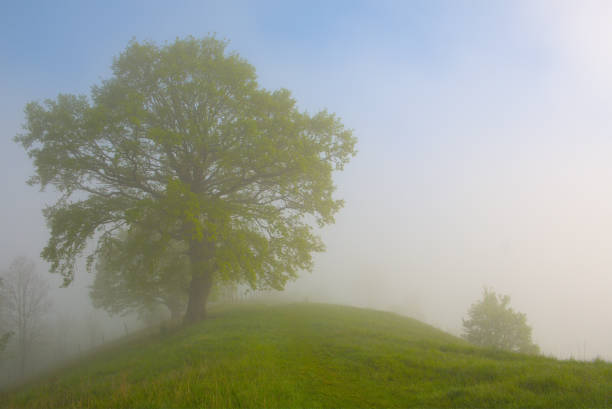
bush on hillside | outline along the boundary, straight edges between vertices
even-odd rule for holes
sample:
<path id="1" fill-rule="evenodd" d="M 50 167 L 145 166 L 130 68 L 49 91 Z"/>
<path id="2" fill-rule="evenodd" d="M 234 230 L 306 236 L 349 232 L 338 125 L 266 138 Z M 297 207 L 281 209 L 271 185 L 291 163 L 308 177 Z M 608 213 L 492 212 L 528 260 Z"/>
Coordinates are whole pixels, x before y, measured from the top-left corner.
<path id="1" fill-rule="evenodd" d="M 532 328 L 526 323 L 526 314 L 515 311 L 509 307 L 510 299 L 509 295 L 499 295 L 488 289 L 484 289 L 483 298 L 470 306 L 468 313 L 468 319 L 463 319 L 463 325 L 464 331 L 463 338 L 476 345 L 510 351 L 533 354 L 539 353 L 539 347 L 533 343 L 531 338 Z"/>

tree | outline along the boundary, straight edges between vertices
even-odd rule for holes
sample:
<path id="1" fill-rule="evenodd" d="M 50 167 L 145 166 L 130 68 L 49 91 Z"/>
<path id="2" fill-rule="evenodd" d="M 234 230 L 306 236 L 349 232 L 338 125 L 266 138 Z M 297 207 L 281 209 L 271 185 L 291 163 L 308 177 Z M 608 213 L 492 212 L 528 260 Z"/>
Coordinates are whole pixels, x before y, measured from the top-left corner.
<path id="1" fill-rule="evenodd" d="M 166 257 L 162 259 L 147 254 L 146 244 L 148 237 L 133 237 L 138 231 L 135 229 L 104 240 L 97 254 L 95 279 L 91 289 L 90 294 L 94 307 L 104 309 L 112 315 L 136 312 L 141 316 L 147 316 L 153 312 L 157 312 L 160 306 L 167 307 L 173 321 L 179 320 L 187 304 L 187 290 L 189 286 L 189 264 L 182 248 L 170 248 L 165 251 Z"/>
<path id="2" fill-rule="evenodd" d="M 0 334 L 0 354 L 3 352 L 7 345 L 9 340 L 13 334 L 11 331 L 7 331 L 9 332 L 3 332 L 1 336 Z"/>
<path id="3" fill-rule="evenodd" d="M 16 338 L 21 375 L 24 374 L 28 356 L 31 352 L 33 344 L 40 335 L 42 320 L 50 305 L 48 294 L 49 288 L 47 283 L 36 271 L 34 262 L 24 257 L 17 257 L 11 264 L 3 277 L 2 298 L 6 300 L 6 312 L 7 318 Z"/>
<path id="4" fill-rule="evenodd" d="M 173 247 L 166 249 L 164 258 L 152 257 L 150 253 L 156 250 L 154 245 L 150 248 L 147 235 L 136 238 L 137 228 L 129 232 L 123 232 L 116 237 L 105 240 L 96 255 L 95 279 L 90 291 L 93 307 L 105 309 L 111 315 L 135 312 L 145 321 L 151 324 L 164 315 L 164 309 L 170 312 L 171 321 L 179 321 L 186 309 L 190 275 L 188 259 L 183 248 Z M 235 284 L 218 280 L 213 283 L 208 300 L 214 301 L 220 298 L 228 298 L 238 291 Z"/>
<path id="5" fill-rule="evenodd" d="M 226 43 L 211 37 L 202 39 L 186 38 L 165 46 L 132 41 L 112 64 L 113 77 L 92 88 L 91 97 L 63 95 L 42 104 L 34 102 L 26 106 L 25 132 L 15 137 L 33 159 L 36 172 L 29 183 L 55 186 L 63 196 L 53 205 L 43 210 L 52 234 L 41 256 L 51 263 L 51 271 L 63 275 L 65 286 L 72 282 L 76 258 L 83 253 L 88 239 L 97 238 L 99 246 L 125 228 L 147 235 L 146 245 L 157 249 L 146 256 L 163 260 L 169 248 L 183 248 L 189 263 L 189 287 L 185 322 L 192 322 L 205 317 L 206 301 L 214 280 L 244 282 L 255 288 L 281 288 L 302 269 L 312 269 L 312 253 L 325 250 L 321 241 L 313 230 L 312 222 L 322 226 L 332 223 L 343 202 L 334 198 L 333 170 L 341 170 L 355 153 L 356 140 L 335 116 L 325 111 L 312 115 L 299 111 L 288 90 L 282 89 L 272 92 L 258 87 L 254 68 L 236 54 L 226 53 Z"/>
<path id="6" fill-rule="evenodd" d="M 6 347 L 10 338 L 13 336 L 13 332 L 9 330 L 9 326 L 7 322 L 6 312 L 7 308 L 5 297 L 3 290 L 3 282 L 0 277 L 0 356 Z"/>
<path id="7" fill-rule="evenodd" d="M 464 332 L 463 337 L 470 342 L 477 345 L 503 350 L 534 354 L 539 353 L 539 347 L 532 342 L 531 333 L 533 329 L 526 323 L 526 314 L 515 311 L 509 307 L 510 299 L 509 295 L 497 295 L 494 291 L 484 288 L 482 300 L 472 304 L 468 312 L 468 320 L 463 319 Z"/>

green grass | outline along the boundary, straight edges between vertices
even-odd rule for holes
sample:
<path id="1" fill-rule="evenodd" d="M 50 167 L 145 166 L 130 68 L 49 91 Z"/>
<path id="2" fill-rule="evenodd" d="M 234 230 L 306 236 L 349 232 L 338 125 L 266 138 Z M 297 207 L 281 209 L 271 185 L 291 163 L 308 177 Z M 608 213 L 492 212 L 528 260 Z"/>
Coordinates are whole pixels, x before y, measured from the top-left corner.
<path id="1" fill-rule="evenodd" d="M 494 351 L 474 347 L 457 338 L 414 320 L 383 312 L 338 306 L 311 304 L 294 304 L 278 306 L 248 305 L 213 309 L 209 320 L 194 326 L 123 343 L 106 349 L 55 373 L 0 395 L 0 407 L 131 407 L 502 407 L 612 407 L 612 365 L 602 362 L 559 361 L 554 359 Z"/>

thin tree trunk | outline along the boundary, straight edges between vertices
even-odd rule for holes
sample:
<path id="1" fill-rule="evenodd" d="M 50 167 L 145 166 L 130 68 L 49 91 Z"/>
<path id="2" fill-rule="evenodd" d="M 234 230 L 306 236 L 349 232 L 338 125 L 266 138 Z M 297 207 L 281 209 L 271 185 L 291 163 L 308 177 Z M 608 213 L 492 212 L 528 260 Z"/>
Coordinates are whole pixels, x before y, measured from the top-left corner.
<path id="1" fill-rule="evenodd" d="M 26 360 L 26 350 L 25 341 L 21 340 L 19 347 L 20 353 L 20 377 L 23 378 L 25 374 Z"/>
<path id="2" fill-rule="evenodd" d="M 172 305 L 172 307 L 169 307 L 170 312 L 171 316 L 170 318 L 172 322 L 176 322 L 180 321 L 182 313 L 180 308 L 178 306 Z"/>

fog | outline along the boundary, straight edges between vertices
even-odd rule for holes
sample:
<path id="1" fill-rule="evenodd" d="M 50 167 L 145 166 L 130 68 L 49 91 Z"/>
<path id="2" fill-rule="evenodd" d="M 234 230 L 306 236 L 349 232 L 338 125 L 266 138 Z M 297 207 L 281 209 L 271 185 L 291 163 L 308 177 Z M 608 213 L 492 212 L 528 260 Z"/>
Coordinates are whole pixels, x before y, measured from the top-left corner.
<path id="1" fill-rule="evenodd" d="M 26 102 L 56 97 L 58 93 L 88 93 L 89 87 L 109 75 L 109 65 L 131 38 L 169 42 L 179 36 L 215 33 L 256 67 L 262 85 L 268 89 L 289 88 L 301 108 L 313 112 L 325 108 L 337 113 L 358 138 L 358 154 L 342 173 L 336 174 L 337 196 L 347 201 L 333 225 L 320 230 L 328 251 L 317 255 L 313 273 L 305 273 L 279 297 L 365 306 L 413 316 L 452 333 L 461 333 L 461 319 L 486 286 L 512 297 L 511 307 L 526 314 L 536 342 L 545 354 L 566 358 L 612 360 L 612 297 L 612 120 L 609 110 L 612 102 L 612 27 L 612 6 L 606 2 L 437 2 L 315 2 L 298 6 L 277 2 L 188 2 L 176 8 L 149 2 L 92 6 L 78 3 L 9 6 L 0 18 L 0 161 L 3 192 L 0 202 L 0 268 L 7 267 L 15 256 L 25 255 L 37 260 L 40 272 L 48 268 L 38 257 L 49 235 L 40 209 L 56 200 L 53 190 L 42 192 L 24 183 L 34 170 L 23 149 L 12 141 L 24 120 L 23 111 Z M 50 276 L 55 316 L 93 314 L 87 290 L 93 279 L 82 267 L 70 288 L 59 288 L 61 278 Z M 98 311 L 109 336 L 121 334 L 122 321 L 111 321 Z"/>

